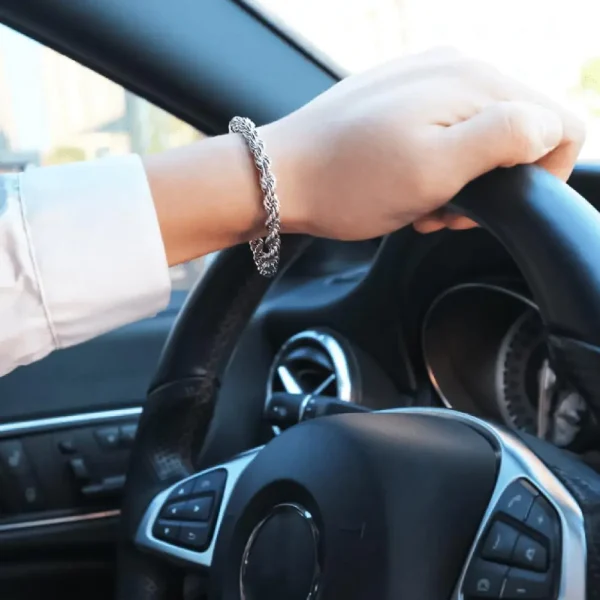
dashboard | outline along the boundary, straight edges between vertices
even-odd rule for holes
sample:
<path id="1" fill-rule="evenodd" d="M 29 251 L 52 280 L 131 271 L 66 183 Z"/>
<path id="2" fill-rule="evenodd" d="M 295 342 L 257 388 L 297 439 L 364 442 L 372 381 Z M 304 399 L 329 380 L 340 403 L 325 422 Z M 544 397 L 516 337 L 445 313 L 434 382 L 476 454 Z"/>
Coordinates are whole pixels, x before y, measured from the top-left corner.
<path id="1" fill-rule="evenodd" d="M 505 249 L 483 229 L 463 232 L 446 231 L 424 237 L 407 228 L 382 240 L 353 244 L 318 241 L 274 287 L 256 315 L 242 344 L 252 351 L 251 359 L 240 349 L 226 379 L 244 363 L 246 380 L 262 399 L 262 415 L 267 424 L 261 442 L 304 420 L 329 414 L 412 406 L 437 406 L 469 413 L 530 435 L 542 437 L 563 448 L 582 454 L 600 447 L 600 430 L 584 399 L 555 372 L 547 350 L 543 322 L 522 276 Z"/>

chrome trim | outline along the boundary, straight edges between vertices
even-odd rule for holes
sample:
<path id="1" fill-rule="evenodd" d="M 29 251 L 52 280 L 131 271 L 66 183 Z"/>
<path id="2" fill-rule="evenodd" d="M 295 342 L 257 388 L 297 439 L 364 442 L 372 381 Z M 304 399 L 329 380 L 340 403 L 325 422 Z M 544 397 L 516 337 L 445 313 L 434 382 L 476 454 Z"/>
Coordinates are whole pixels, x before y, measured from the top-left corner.
<path id="1" fill-rule="evenodd" d="M 295 378 L 290 371 L 285 365 L 280 365 L 276 370 L 281 382 L 287 393 L 292 394 L 302 394 L 302 389 Z"/>
<path id="2" fill-rule="evenodd" d="M 562 538 L 561 575 L 558 600 L 586 600 L 586 579 L 587 545 L 583 514 L 579 506 L 571 494 L 543 462 L 523 443 L 517 437 L 500 427 L 464 413 L 440 408 L 410 408 L 406 409 L 394 409 L 381 412 L 431 415 L 456 420 L 471 426 L 481 432 L 494 444 L 499 455 L 500 465 L 495 488 L 453 595 L 451 600 L 464 600 L 462 589 L 467 571 L 476 549 L 490 521 L 496 505 L 504 491 L 513 481 L 523 478 L 529 481 L 544 494 L 547 500 L 551 502 L 560 518 Z"/>
<path id="3" fill-rule="evenodd" d="M 247 600 L 243 581 L 251 549 L 261 529 L 277 512 L 281 512 L 287 510 L 291 510 L 295 512 L 306 521 L 311 531 L 315 545 L 316 563 L 310 590 L 306 600 L 312 600 L 316 597 L 319 587 L 321 571 L 321 567 L 319 553 L 319 545 L 320 533 L 312 515 L 307 509 L 296 503 L 282 503 L 273 507 L 267 516 L 262 519 L 255 527 L 249 537 L 244 549 L 239 577 L 239 582 L 240 596 L 242 600 Z"/>
<path id="4" fill-rule="evenodd" d="M 338 393 L 338 398 L 345 402 L 352 402 L 352 380 L 350 372 L 350 363 L 342 346 L 333 333 L 317 329 L 308 329 L 292 336 L 281 346 L 274 359 L 269 372 L 267 383 L 267 390 L 265 402 L 265 409 L 268 405 L 273 393 L 273 383 L 275 375 L 279 375 L 285 388 L 288 393 L 303 393 L 294 377 L 284 365 L 279 364 L 283 357 L 295 346 L 300 346 L 303 341 L 318 344 L 329 356 L 332 362 Z M 305 396 L 301 405 L 301 414 L 312 395 L 320 393 L 325 388 L 322 385 Z M 281 431 L 279 427 L 274 425 L 272 429 L 275 435 L 279 435 Z M 281 368 L 284 372 L 284 377 L 281 376 Z"/>
<path id="5" fill-rule="evenodd" d="M 211 566 L 215 546 L 225 511 L 234 488 L 238 480 L 246 468 L 254 459 L 263 447 L 259 447 L 248 451 L 227 462 L 198 473 L 180 481 L 157 495 L 149 505 L 137 531 L 135 541 L 138 546 L 170 557 L 184 563 L 189 563 L 206 567 Z M 227 473 L 226 483 L 211 543 L 207 550 L 199 552 L 179 547 L 155 538 L 152 530 L 163 506 L 173 489 L 185 481 L 202 474 L 209 473 L 217 469 L 225 469 Z"/>
<path id="6" fill-rule="evenodd" d="M 436 297 L 426 311 L 421 327 L 420 338 L 423 357 L 428 377 L 431 383 L 443 404 L 448 408 L 453 409 L 452 404 L 442 391 L 428 358 L 425 343 L 425 332 L 432 312 L 446 297 L 458 291 L 462 291 L 466 289 L 485 289 L 506 295 L 522 302 L 539 312 L 537 304 L 525 295 L 500 285 L 484 283 L 473 282 L 455 285 L 445 290 Z"/>
<path id="7" fill-rule="evenodd" d="M 83 426 L 95 423 L 127 418 L 137 417 L 141 414 L 143 409 L 140 407 L 110 410 L 90 413 L 86 413 L 41 419 L 24 421 L 20 421 L 4 424 L 0 424 L 0 438 L 31 433 L 37 433 L 42 431 L 55 430 L 73 426 Z"/>
<path id="8" fill-rule="evenodd" d="M 121 511 L 117 509 L 113 510 L 60 517 L 50 518 L 14 523 L 0 524 L 0 534 L 2 533 L 49 526 L 72 524 L 87 522 L 120 517 Z"/>

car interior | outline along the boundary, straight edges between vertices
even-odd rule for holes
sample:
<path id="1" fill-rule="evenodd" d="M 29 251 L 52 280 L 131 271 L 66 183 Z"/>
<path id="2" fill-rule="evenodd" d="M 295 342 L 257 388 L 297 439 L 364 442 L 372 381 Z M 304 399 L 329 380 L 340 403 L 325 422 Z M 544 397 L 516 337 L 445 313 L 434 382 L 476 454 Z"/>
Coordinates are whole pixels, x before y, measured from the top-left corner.
<path id="1" fill-rule="evenodd" d="M 166 311 L 20 369 L 0 380 L 0 594 L 5 600 L 80 599 L 385 599 L 506 598 L 600 600 L 600 165 L 580 163 L 566 186 L 533 166 L 493 172 L 466 187 L 452 203 L 481 224 L 477 229 L 420 235 L 408 227 L 383 238 L 353 243 L 284 235 L 280 275 L 271 281 L 256 274 L 247 245 L 219 252 L 191 290 L 175 290 Z M 287 115 L 339 81 L 345 73 L 254 3 L 231 0 L 76 0 L 1 0 L 0 23 L 125 87 L 206 135 L 224 134 L 233 115 L 248 116 L 260 125 Z"/>

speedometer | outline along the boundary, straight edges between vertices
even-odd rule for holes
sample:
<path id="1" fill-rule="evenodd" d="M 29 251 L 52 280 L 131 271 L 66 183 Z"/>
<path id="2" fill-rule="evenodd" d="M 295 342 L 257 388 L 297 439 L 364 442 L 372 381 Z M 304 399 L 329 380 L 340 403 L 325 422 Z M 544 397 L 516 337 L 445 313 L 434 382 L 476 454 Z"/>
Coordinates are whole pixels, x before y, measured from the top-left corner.
<path id="1" fill-rule="evenodd" d="M 585 444 L 585 439 L 595 427 L 585 401 L 567 383 L 556 378 L 551 370 L 543 325 L 536 306 L 527 295 L 511 287 L 486 283 L 467 283 L 448 289 L 433 302 L 427 313 L 422 326 L 422 345 L 426 367 L 431 382 L 442 402 L 448 407 L 496 421 L 521 431 L 548 439 L 563 447 L 578 447 Z"/>
<path id="2" fill-rule="evenodd" d="M 506 334 L 499 348 L 496 369 L 496 395 L 504 420 L 518 429 L 533 434 L 543 434 L 560 447 L 570 446 L 581 432 L 586 415 L 587 404 L 576 391 L 558 381 L 553 372 L 545 377 L 544 370 L 551 370 L 543 325 L 537 310 L 528 309 L 515 321 Z M 546 409 L 552 412 L 552 418 L 545 427 L 540 412 Z M 546 399 L 546 403 L 552 403 L 556 406 L 540 407 L 540 401 L 544 402 L 544 393 L 555 397 Z M 551 389 L 543 390 L 544 381 L 551 381 Z"/>

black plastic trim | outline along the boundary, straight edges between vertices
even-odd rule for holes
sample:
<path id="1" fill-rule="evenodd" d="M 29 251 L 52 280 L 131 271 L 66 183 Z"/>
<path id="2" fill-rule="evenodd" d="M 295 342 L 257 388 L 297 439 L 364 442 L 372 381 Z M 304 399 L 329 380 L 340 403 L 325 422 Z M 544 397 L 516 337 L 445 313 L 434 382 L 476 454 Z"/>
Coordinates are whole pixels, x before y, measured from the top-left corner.
<path id="1" fill-rule="evenodd" d="M 259 123 L 267 122 L 291 112 L 338 81 L 332 72 L 274 27 L 234 0 L 173 0 L 166 2 L 159 0 L 102 0 L 75 0 L 67 3 L 62 0 L 5 0 L 0 7 L 0 21 L 106 76 L 207 133 L 226 132 L 227 121 L 236 113 L 244 114 Z"/>

